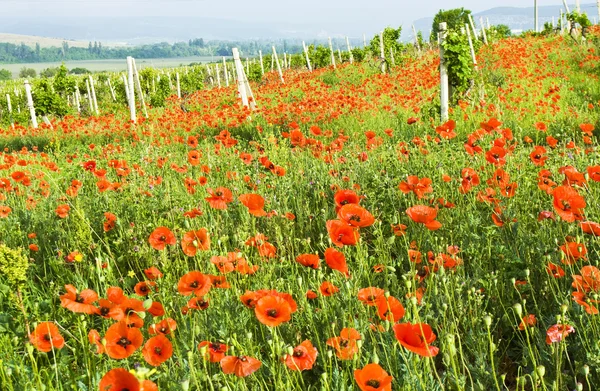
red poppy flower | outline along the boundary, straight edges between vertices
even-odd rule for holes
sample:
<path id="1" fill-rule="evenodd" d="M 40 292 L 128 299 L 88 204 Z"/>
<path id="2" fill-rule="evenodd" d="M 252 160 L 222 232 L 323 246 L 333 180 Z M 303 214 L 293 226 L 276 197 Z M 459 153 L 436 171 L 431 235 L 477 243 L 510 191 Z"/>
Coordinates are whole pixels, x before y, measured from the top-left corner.
<path id="1" fill-rule="evenodd" d="M 587 167 L 587 172 L 589 176 L 590 179 L 597 182 L 600 182 L 600 166 L 591 166 Z"/>
<path id="2" fill-rule="evenodd" d="M 320 260 L 319 256 L 314 254 L 301 254 L 296 257 L 296 262 L 306 267 L 312 268 L 313 269 L 317 269 L 319 268 Z"/>
<path id="3" fill-rule="evenodd" d="M 123 368 L 117 368 L 109 371 L 103 376 L 99 384 L 99 391 L 141 391 L 140 387 L 140 383 L 138 379 L 132 374 L 127 370 Z"/>
<path id="4" fill-rule="evenodd" d="M 535 316 L 536 315 L 530 314 L 523 316 L 521 323 L 519 325 L 519 330 L 523 331 L 527 327 L 533 327 L 537 324 L 537 320 Z"/>
<path id="5" fill-rule="evenodd" d="M 376 304 L 378 312 L 378 316 L 383 320 L 387 320 L 393 323 L 398 322 L 405 315 L 405 310 L 403 306 L 399 300 L 392 296 L 386 297 L 384 294 L 377 299 Z"/>
<path id="6" fill-rule="evenodd" d="M 561 250 L 565 257 L 560 261 L 564 264 L 568 264 L 569 265 L 573 264 L 579 260 L 586 259 L 587 251 L 585 244 L 571 241 L 567 238 L 568 239 L 565 244 L 560 247 Z"/>
<path id="7" fill-rule="evenodd" d="M 431 184 L 432 182 L 430 178 L 425 178 L 419 179 L 418 176 L 411 176 L 413 175 L 407 177 L 407 181 L 399 183 L 399 189 L 405 194 L 412 192 L 420 199 L 424 197 L 425 194 L 434 192 Z"/>
<path id="8" fill-rule="evenodd" d="M 103 344 L 102 344 L 100 335 L 98 331 L 93 329 L 89 331 L 88 336 L 88 341 L 96 347 L 96 354 L 103 354 L 105 350 Z"/>
<path id="9" fill-rule="evenodd" d="M 106 352 L 108 356 L 114 359 L 122 359 L 130 356 L 143 344 L 143 337 L 141 331 L 137 328 L 130 328 L 125 321 L 119 321 L 108 328 L 105 335 L 106 345 Z"/>
<path id="10" fill-rule="evenodd" d="M 384 297 L 385 292 L 383 289 L 375 287 L 366 287 L 368 288 L 363 288 L 358 291 L 358 299 L 365 304 L 369 306 L 377 306 L 378 299 L 381 297 Z"/>
<path id="11" fill-rule="evenodd" d="M 359 340 L 361 340 L 361 336 L 359 332 L 352 328 L 345 328 L 341 330 L 341 331 L 339 336 L 327 339 L 327 345 L 333 347 L 336 351 L 336 356 L 343 360 L 347 360 L 352 359 L 354 355 L 358 353 L 359 349 L 357 342 Z"/>
<path id="12" fill-rule="evenodd" d="M 156 334 L 168 335 L 177 328 L 177 324 L 175 320 L 171 318 L 163 319 L 163 320 L 157 324 L 154 324 L 149 327 L 148 332 L 151 335 L 158 335 Z"/>
<path id="13" fill-rule="evenodd" d="M 163 277 L 163 273 L 157 268 L 154 266 L 144 270 L 144 273 L 146 277 L 150 280 L 155 280 Z"/>
<path id="14" fill-rule="evenodd" d="M 267 295 L 257 300 L 254 308 L 257 319 L 266 326 L 273 327 L 279 326 L 281 323 L 288 322 L 291 318 L 292 311 L 288 302 L 282 297 L 271 295 Z"/>
<path id="15" fill-rule="evenodd" d="M 57 216 L 60 218 L 64 218 L 68 217 L 70 209 L 70 206 L 66 204 L 60 204 L 62 205 L 58 205 L 55 211 Z"/>
<path id="16" fill-rule="evenodd" d="M 321 294 L 324 296 L 331 296 L 336 293 L 339 292 L 339 288 L 332 283 L 328 281 L 324 281 L 321 285 L 319 289 Z"/>
<path id="17" fill-rule="evenodd" d="M 328 248 L 324 254 L 325 262 L 331 269 L 336 270 L 344 274 L 347 278 L 350 276 L 347 265 L 345 257 L 343 253 L 333 248 Z"/>
<path id="18" fill-rule="evenodd" d="M 456 122 L 453 120 L 448 120 L 448 121 L 441 125 L 437 127 L 436 128 L 435 130 L 441 138 L 446 139 L 452 139 L 456 137 L 457 135 L 454 131 L 456 127 Z"/>
<path id="19" fill-rule="evenodd" d="M 375 220 L 373 216 L 367 210 L 360 206 L 356 204 L 348 204 L 341 207 L 338 211 L 338 217 L 349 225 L 353 227 L 367 227 L 373 224 Z"/>
<path id="20" fill-rule="evenodd" d="M 331 240 L 336 246 L 341 247 L 345 245 L 354 245 L 358 242 L 359 238 L 359 234 L 357 229 L 340 220 L 328 220 L 326 224 L 327 229 Z"/>
<path id="21" fill-rule="evenodd" d="M 555 324 L 548 329 L 546 333 L 546 343 L 549 345 L 555 342 L 559 342 L 570 333 L 574 333 L 575 331 L 574 327 L 569 325 L 559 324 Z"/>
<path id="22" fill-rule="evenodd" d="M 598 237 L 600 236 L 600 224 L 595 222 L 587 221 L 583 222 L 580 222 L 579 224 L 584 233 Z"/>
<path id="23" fill-rule="evenodd" d="M 0 205 L 0 218 L 8 218 L 8 217 L 12 210 L 9 206 L 4 205 Z"/>
<path id="24" fill-rule="evenodd" d="M 226 350 L 227 352 L 228 346 L 221 343 L 215 343 L 208 341 L 202 341 L 198 346 L 199 351 L 204 349 L 202 348 L 206 348 L 205 358 L 209 359 L 209 361 L 215 363 L 220 361 L 225 355 Z"/>
<path id="25" fill-rule="evenodd" d="M 548 263 L 546 269 L 547 273 L 555 278 L 561 278 L 565 276 L 565 271 L 560 266 L 553 263 Z"/>
<path id="26" fill-rule="evenodd" d="M 227 209 L 227 204 L 233 202 L 233 197 L 232 192 L 228 189 L 224 187 L 220 187 L 215 189 L 207 189 L 207 191 L 210 195 L 210 197 L 207 197 L 206 200 L 212 208 L 222 210 Z"/>
<path id="27" fill-rule="evenodd" d="M 234 374 L 238 377 L 246 377 L 250 375 L 256 371 L 261 367 L 262 363 L 258 360 L 254 358 L 247 356 L 225 356 L 220 360 L 220 364 L 224 374 Z"/>
<path id="28" fill-rule="evenodd" d="M 354 372 L 354 377 L 357 384 L 361 391 L 391 391 L 391 385 L 393 378 L 381 367 L 378 364 L 372 363 L 361 369 L 356 369 Z"/>
<path id="29" fill-rule="evenodd" d="M 437 216 L 437 209 L 433 208 L 423 205 L 418 205 L 411 207 L 406 210 L 407 215 L 415 222 L 424 224 L 427 229 L 431 230 L 436 230 L 442 227 L 441 223 L 435 220 Z"/>
<path id="30" fill-rule="evenodd" d="M 192 293 L 199 297 L 206 295 L 210 291 L 211 285 L 211 281 L 210 277 L 198 271 L 191 271 L 180 278 L 178 285 L 178 292 L 184 296 L 188 296 L 192 294 Z"/>
<path id="31" fill-rule="evenodd" d="M 553 194 L 554 201 L 553 204 L 556 212 L 562 219 L 568 222 L 572 222 L 576 220 L 582 220 L 582 209 L 586 207 L 586 203 L 583 197 L 577 193 L 577 192 L 572 186 L 560 186 L 554 189 Z"/>
<path id="32" fill-rule="evenodd" d="M 583 307 L 588 314 L 592 315 L 596 315 L 600 312 L 597 307 L 592 304 L 600 304 L 600 300 L 595 300 L 588 298 L 584 292 L 576 291 L 571 293 L 574 301 L 579 305 Z"/>
<path id="33" fill-rule="evenodd" d="M 318 351 L 313 345 L 310 340 L 304 340 L 301 344 L 294 348 L 292 354 L 287 354 L 283 357 L 283 361 L 286 366 L 291 370 L 303 371 L 312 369 L 318 355 Z"/>
<path id="34" fill-rule="evenodd" d="M 154 366 L 158 366 L 169 359 L 172 355 L 173 351 L 172 343 L 164 335 L 160 334 L 147 340 L 142 350 L 143 357 L 148 364 Z"/>
<path id="35" fill-rule="evenodd" d="M 176 240 L 175 236 L 171 230 L 166 227 L 162 226 L 156 228 L 150 235 L 148 240 L 151 247 L 157 250 L 162 250 L 168 245 L 176 245 Z"/>
<path id="36" fill-rule="evenodd" d="M 61 304 L 62 307 L 68 309 L 73 312 L 77 313 L 94 314 L 98 313 L 98 309 L 92 304 L 98 300 L 98 294 L 92 290 L 87 289 L 78 294 L 76 288 L 72 285 L 65 285 L 66 293 L 60 296 Z"/>
<path id="37" fill-rule="evenodd" d="M 202 250 L 205 251 L 210 249 L 210 238 L 206 228 L 202 228 L 199 230 L 186 232 L 183 237 L 181 242 L 181 246 L 184 253 L 188 256 L 195 256 L 198 250 Z"/>
<path id="38" fill-rule="evenodd" d="M 142 318 L 139 314 L 143 314 L 145 310 L 143 303 L 141 300 L 130 298 L 125 298 L 117 305 L 112 308 L 109 312 L 109 316 L 113 319 L 120 321 L 124 321 L 129 326 L 139 328 L 143 326 L 144 322 Z"/>
<path id="39" fill-rule="evenodd" d="M 138 282 L 134 287 L 134 290 L 137 295 L 142 296 L 147 296 L 153 291 L 158 291 L 158 289 L 156 286 L 156 282 L 150 281 L 140 281 L 142 282 Z"/>
<path id="40" fill-rule="evenodd" d="M 430 345 L 437 339 L 437 337 L 428 324 L 420 323 L 415 324 L 407 323 L 403 323 L 401 324 L 396 324 L 393 328 L 396 338 L 400 343 L 403 346 L 410 351 L 424 357 L 431 357 L 436 356 L 439 352 L 439 348 Z"/>
<path id="41" fill-rule="evenodd" d="M 572 286 L 579 291 L 588 292 L 592 291 L 595 292 L 600 292 L 600 270 L 594 266 L 589 265 L 581 268 L 580 275 L 572 275 L 573 281 Z"/>
<path id="42" fill-rule="evenodd" d="M 242 204 L 248 208 L 250 214 L 258 217 L 267 215 L 264 209 L 265 201 L 263 197 L 258 194 L 243 194 L 238 198 Z"/>
<path id="43" fill-rule="evenodd" d="M 52 322 L 40 322 L 29 336 L 30 343 L 34 345 L 35 348 L 42 352 L 49 352 L 54 349 L 61 349 L 65 343 L 64 339 L 60 333 L 58 327 Z"/>
<path id="44" fill-rule="evenodd" d="M 361 198 L 355 192 L 351 190 L 338 190 L 334 196 L 334 201 L 336 205 L 336 212 L 343 206 L 349 204 L 359 204 Z"/>

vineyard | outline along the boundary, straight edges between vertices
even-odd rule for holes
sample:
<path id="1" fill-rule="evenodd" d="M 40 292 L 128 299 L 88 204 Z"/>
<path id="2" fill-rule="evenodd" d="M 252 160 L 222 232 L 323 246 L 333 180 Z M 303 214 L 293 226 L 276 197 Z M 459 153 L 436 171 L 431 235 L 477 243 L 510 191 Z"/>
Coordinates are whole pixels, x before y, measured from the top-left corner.
<path id="1" fill-rule="evenodd" d="M 296 55 L 261 53 L 260 57 L 162 70 L 147 68 L 128 74 L 107 73 L 73 77 L 63 66 L 52 78 L 29 79 L 33 93 L 29 104 L 22 79 L 0 83 L 0 390 L 221 390 L 594 390 L 600 388 L 600 169 L 599 72 L 600 28 L 581 24 L 586 37 L 560 30 L 503 39 L 493 28 L 486 35 L 450 29 L 441 48 L 419 40 L 413 45 L 398 43 L 399 30 L 388 28 L 361 47 L 335 51 L 326 46 L 310 46 Z M 447 69 L 450 88 L 448 118 L 440 117 L 440 64 Z"/>

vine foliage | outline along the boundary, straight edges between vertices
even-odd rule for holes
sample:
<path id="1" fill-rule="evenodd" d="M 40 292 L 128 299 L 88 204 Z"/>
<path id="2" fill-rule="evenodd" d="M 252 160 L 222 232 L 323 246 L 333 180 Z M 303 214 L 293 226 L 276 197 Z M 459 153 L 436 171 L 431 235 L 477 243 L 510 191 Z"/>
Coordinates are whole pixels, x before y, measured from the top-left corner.
<path id="1" fill-rule="evenodd" d="M 467 91 L 471 84 L 474 74 L 474 68 L 472 60 L 467 36 L 451 29 L 447 34 L 446 38 L 443 44 L 444 52 L 444 60 L 446 64 L 448 72 L 448 79 L 454 95 L 456 93 L 461 94 Z"/>

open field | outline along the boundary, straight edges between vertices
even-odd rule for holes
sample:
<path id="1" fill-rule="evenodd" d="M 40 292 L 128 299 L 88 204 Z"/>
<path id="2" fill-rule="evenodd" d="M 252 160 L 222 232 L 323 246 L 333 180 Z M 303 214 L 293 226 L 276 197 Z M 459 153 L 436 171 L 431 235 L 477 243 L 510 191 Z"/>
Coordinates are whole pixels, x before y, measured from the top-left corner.
<path id="1" fill-rule="evenodd" d="M 5 43 L 10 43 L 18 45 L 23 43 L 28 46 L 35 47 L 38 42 L 42 48 L 49 47 L 62 47 L 63 43 L 67 42 L 70 47 L 88 48 L 89 42 L 85 41 L 70 40 L 58 38 L 44 37 L 25 35 L 6 33 L 0 33 L 0 42 Z M 106 43 L 101 43 L 106 46 L 122 46 L 122 45 L 111 43 Z"/>
<path id="2" fill-rule="evenodd" d="M 202 63 L 214 61 L 218 61 L 222 57 L 208 57 L 203 56 L 199 57 L 162 58 L 156 59 L 136 59 L 137 67 L 148 67 L 161 68 L 176 67 L 182 65 L 186 65 L 195 62 Z M 68 61 L 64 62 L 66 67 L 70 69 L 80 67 L 85 68 L 93 72 L 118 72 L 126 70 L 127 66 L 125 58 L 121 60 L 102 60 L 80 61 Z M 13 73 L 13 78 L 17 78 L 19 72 L 23 67 L 35 69 L 38 73 L 43 70 L 52 67 L 57 67 L 61 65 L 61 62 L 48 62 L 46 63 L 5 64 L 0 63 L 0 69 L 6 69 Z"/>
<path id="3" fill-rule="evenodd" d="M 280 78 L 265 55 L 263 77 L 258 64 L 250 65 L 256 112 L 240 104 L 236 83 L 214 89 L 204 66 L 181 74 L 184 99 L 178 99 L 164 74 L 147 70 L 141 83 L 150 104 L 148 119 L 138 112 L 135 125 L 129 118 L 121 75 L 109 75 L 117 96 L 114 101 L 106 82 L 95 78 L 100 115 L 78 114 L 73 106 L 59 105 L 65 115 L 53 116 L 47 102 L 59 100 L 42 81 L 35 85 L 38 105 L 49 114 L 52 126 L 29 127 L 25 110 L 9 119 L 3 98 L 17 83 L 0 86 L 0 271 L 0 386 L 1 390 L 143 390 L 453 391 L 458 390 L 533 391 L 600 390 L 600 86 L 598 82 L 600 29 L 596 25 L 584 43 L 556 34 L 499 39 L 489 33 L 490 44 L 476 43 L 478 71 L 462 45 L 459 58 L 470 72 L 463 91 L 457 83 L 448 121 L 440 119 L 440 51 L 401 46 L 382 75 L 378 46 L 373 52 L 356 51 L 330 66 L 331 51 L 323 50 L 319 67 L 310 73 L 299 54 Z M 23 94 L 13 97 L 13 106 L 25 107 Z"/>

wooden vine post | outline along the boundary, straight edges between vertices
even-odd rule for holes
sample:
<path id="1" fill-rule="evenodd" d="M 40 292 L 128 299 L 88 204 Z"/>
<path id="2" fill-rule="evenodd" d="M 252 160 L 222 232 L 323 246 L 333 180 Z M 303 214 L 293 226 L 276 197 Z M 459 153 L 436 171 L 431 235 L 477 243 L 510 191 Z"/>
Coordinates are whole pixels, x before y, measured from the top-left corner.
<path id="1" fill-rule="evenodd" d="M 134 81 L 134 71 L 133 58 L 130 56 L 128 56 L 127 59 L 128 79 L 126 85 L 126 90 L 128 90 L 128 100 L 130 111 L 130 120 L 134 123 L 136 123 L 136 109 L 135 104 L 134 85 L 133 87 Z"/>
<path id="2" fill-rule="evenodd" d="M 179 72 L 176 72 L 176 77 L 177 95 L 180 100 L 181 98 L 181 94 L 180 77 Z"/>
<path id="3" fill-rule="evenodd" d="M 448 103 L 449 97 L 448 78 L 448 74 L 447 67 L 445 62 L 444 53 L 444 49 L 443 47 L 446 39 L 447 33 L 447 24 L 444 22 L 439 24 L 439 31 L 440 53 L 440 87 L 441 117 L 441 121 L 444 122 L 448 120 Z"/>
<path id="4" fill-rule="evenodd" d="M 419 44 L 418 36 L 414 25 L 413 23 L 412 27 L 415 43 L 415 45 L 419 53 L 421 51 L 420 42 Z"/>
<path id="5" fill-rule="evenodd" d="M 474 35 L 475 40 L 476 39 L 478 39 L 478 35 L 474 22 L 474 20 L 471 14 L 468 14 L 468 18 Z"/>
<path id="6" fill-rule="evenodd" d="M 252 110 L 256 109 L 256 104 L 251 89 L 240 58 L 238 49 L 233 47 L 232 52 L 233 52 L 234 64 L 236 70 L 237 76 L 238 90 L 244 106 L 248 107 Z"/>
<path id="7" fill-rule="evenodd" d="M 11 95 L 7 94 L 6 95 L 8 110 L 9 114 L 11 123 L 11 126 L 14 130 L 14 123 L 12 115 L 12 108 L 10 96 Z"/>
<path id="8" fill-rule="evenodd" d="M 221 88 L 221 81 L 220 77 L 219 64 L 217 64 L 219 63 L 215 64 L 215 71 L 217 82 L 218 88 Z"/>
<path id="9" fill-rule="evenodd" d="M 149 118 L 146 107 L 143 93 L 142 92 L 139 74 L 137 70 L 137 68 L 134 57 L 132 59 L 134 74 L 134 75 L 137 91 L 140 99 L 140 103 L 142 107 L 144 114 L 145 118 Z M 178 85 L 179 87 L 179 82 Z"/>
<path id="10" fill-rule="evenodd" d="M 349 55 L 350 63 L 353 64 L 353 56 L 351 46 L 349 42 L 349 38 L 350 37 L 346 36 L 346 40 L 347 48 Z"/>
<path id="11" fill-rule="evenodd" d="M 534 0 L 534 30 L 536 33 L 539 32 L 539 25 L 538 8 L 538 4 L 537 0 Z"/>
<path id="12" fill-rule="evenodd" d="M 331 63 L 333 66 L 335 70 L 336 67 L 335 57 L 334 55 L 332 43 L 331 37 L 329 37 L 329 47 L 331 55 Z"/>
<path id="13" fill-rule="evenodd" d="M 485 45 L 488 45 L 488 43 L 486 31 L 482 16 L 481 18 L 480 16 L 480 23 L 483 37 Z"/>
<path id="14" fill-rule="evenodd" d="M 74 96 L 75 96 L 75 100 L 77 107 L 78 114 L 80 114 L 81 110 L 80 98 L 80 94 L 78 86 L 76 84 L 75 89 L 75 91 Z"/>
<path id="15" fill-rule="evenodd" d="M 225 86 L 228 87 L 229 87 L 229 77 L 226 64 L 226 60 L 224 56 L 222 59 L 223 63 L 224 74 L 225 82 Z"/>
<path id="16" fill-rule="evenodd" d="M 99 111 L 97 101 L 95 92 L 94 81 L 91 75 L 89 75 L 89 83 L 91 91 L 91 96 L 93 104 L 93 108 L 96 115 L 99 115 Z"/>
<path id="17" fill-rule="evenodd" d="M 479 69 L 478 68 L 476 57 L 472 40 L 470 30 L 469 24 L 465 22 L 465 27 L 466 33 L 468 40 L 471 54 L 475 70 Z"/>
<path id="18" fill-rule="evenodd" d="M 385 57 L 384 45 L 383 34 L 383 30 L 380 34 L 380 47 L 381 65 L 381 69 L 382 73 L 386 74 Z"/>
<path id="19" fill-rule="evenodd" d="M 278 58 L 275 46 L 272 46 L 273 56 L 275 62 L 277 66 L 277 69 L 280 77 L 281 83 L 285 84 L 282 72 L 281 65 Z"/>
<path id="20" fill-rule="evenodd" d="M 38 124 L 37 120 L 34 106 L 31 91 L 31 85 L 30 85 L 28 80 L 25 80 L 24 83 L 27 101 L 27 105 L 29 109 L 33 128 L 36 129 L 38 128 Z"/>
<path id="21" fill-rule="evenodd" d="M 89 106 L 90 114 L 94 112 L 93 98 L 92 98 L 91 94 L 91 90 L 90 86 L 89 79 L 86 78 L 85 80 L 86 84 L 87 97 Z"/>
<path id="22" fill-rule="evenodd" d="M 309 57 L 307 46 L 306 46 L 304 41 L 302 41 L 303 48 L 306 60 L 307 65 L 309 72 L 312 72 L 312 69 Z"/>
<path id="23" fill-rule="evenodd" d="M 259 57 L 261 69 L 261 75 L 264 75 L 265 72 L 264 67 L 263 59 L 262 54 L 262 50 L 259 50 Z"/>

